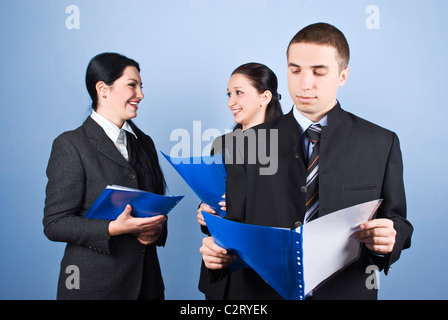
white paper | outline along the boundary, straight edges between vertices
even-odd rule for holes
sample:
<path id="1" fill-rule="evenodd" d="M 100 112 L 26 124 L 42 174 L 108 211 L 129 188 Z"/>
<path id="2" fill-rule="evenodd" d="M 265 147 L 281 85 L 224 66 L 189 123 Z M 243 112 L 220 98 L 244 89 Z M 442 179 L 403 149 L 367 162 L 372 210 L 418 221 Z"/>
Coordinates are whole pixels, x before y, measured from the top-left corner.
<path id="1" fill-rule="evenodd" d="M 360 242 L 352 236 L 354 232 L 359 231 L 359 225 L 371 219 L 381 203 L 381 199 L 364 203 L 337 211 L 314 220 L 302 226 L 303 238 L 303 260 L 305 291 L 306 296 L 323 281 L 358 258 L 360 247 Z"/>
<path id="2" fill-rule="evenodd" d="M 109 189 L 118 190 L 127 191 L 142 192 L 146 192 L 144 191 L 137 189 L 127 187 L 118 185 L 109 185 L 105 188 Z"/>

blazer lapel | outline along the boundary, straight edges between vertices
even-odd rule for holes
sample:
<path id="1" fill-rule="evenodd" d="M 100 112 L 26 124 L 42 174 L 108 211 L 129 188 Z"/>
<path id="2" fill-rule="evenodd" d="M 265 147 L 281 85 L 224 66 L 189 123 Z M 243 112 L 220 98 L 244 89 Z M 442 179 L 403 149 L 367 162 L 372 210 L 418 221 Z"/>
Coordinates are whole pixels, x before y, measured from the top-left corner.
<path id="1" fill-rule="evenodd" d="M 285 116 L 287 125 L 288 139 L 293 142 L 287 145 L 292 146 L 291 152 L 294 154 L 294 157 L 299 160 L 301 165 L 305 168 L 306 159 L 304 155 L 303 148 L 301 141 L 302 130 L 300 126 L 295 118 L 293 112 L 292 108 L 291 111 Z"/>
<path id="2" fill-rule="evenodd" d="M 129 161 L 128 161 L 131 167 L 135 167 L 135 165 L 137 161 L 138 155 L 137 149 L 138 150 L 136 143 L 137 144 L 138 143 L 136 138 L 135 137 L 132 133 L 126 132 L 127 138 L 127 148 L 129 157 Z"/>
<path id="3" fill-rule="evenodd" d="M 84 123 L 83 126 L 90 140 L 95 140 L 97 144 L 97 150 L 111 160 L 120 165 L 127 168 L 131 167 L 130 165 L 122 155 L 111 140 L 105 133 L 103 129 L 89 116 Z"/>
<path id="4" fill-rule="evenodd" d="M 330 213 L 329 208 L 332 207 L 330 200 L 329 187 L 334 180 L 335 170 L 335 160 L 340 156 L 342 147 L 341 144 L 349 143 L 349 141 L 344 141 L 343 135 L 347 129 L 346 126 L 345 113 L 338 102 L 332 110 L 328 114 L 327 118 L 328 122 L 327 126 L 322 127 L 320 146 L 319 169 L 319 177 L 325 176 L 325 179 L 319 179 L 319 210 L 317 218 Z"/>

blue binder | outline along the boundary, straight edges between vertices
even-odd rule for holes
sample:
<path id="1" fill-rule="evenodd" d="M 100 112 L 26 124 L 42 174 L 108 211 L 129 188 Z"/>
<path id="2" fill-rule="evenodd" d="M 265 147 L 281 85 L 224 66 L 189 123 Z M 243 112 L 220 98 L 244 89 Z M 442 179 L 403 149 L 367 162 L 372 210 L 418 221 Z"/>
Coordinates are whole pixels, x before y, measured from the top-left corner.
<path id="1" fill-rule="evenodd" d="M 209 230 L 216 244 L 230 251 L 237 253 L 242 260 L 255 271 L 274 289 L 284 298 L 288 300 L 302 300 L 305 298 L 304 289 L 303 266 L 302 259 L 302 233 L 285 229 L 252 225 L 235 222 L 212 215 L 203 211 L 203 215 Z M 235 271 L 234 267 L 231 271 Z"/>
<path id="2" fill-rule="evenodd" d="M 226 170 L 222 155 L 197 157 L 179 158 L 173 158 L 161 152 L 168 161 L 180 175 L 198 197 L 202 201 L 207 204 L 223 218 L 227 212 L 221 210 L 218 203 L 224 200 L 222 197 L 225 193 L 226 181 Z"/>
<path id="3" fill-rule="evenodd" d="M 290 300 L 302 300 L 327 279 L 357 259 L 360 251 L 360 242 L 351 236 L 359 229 L 360 224 L 371 219 L 383 200 L 379 199 L 363 203 L 328 214 L 303 225 L 294 230 L 246 224 L 232 221 L 204 212 L 202 212 L 208 228 L 216 244 L 238 255 L 240 260 L 230 266 L 230 272 L 245 265 L 251 268 L 285 299 Z"/>
<path id="4" fill-rule="evenodd" d="M 134 217 L 150 217 L 158 215 L 167 215 L 177 204 L 184 196 L 164 196 L 136 189 L 128 188 L 115 185 L 107 186 L 89 209 L 85 216 L 86 218 L 114 220 L 123 212 L 127 204 L 132 205 L 132 210 L 131 215 Z"/>

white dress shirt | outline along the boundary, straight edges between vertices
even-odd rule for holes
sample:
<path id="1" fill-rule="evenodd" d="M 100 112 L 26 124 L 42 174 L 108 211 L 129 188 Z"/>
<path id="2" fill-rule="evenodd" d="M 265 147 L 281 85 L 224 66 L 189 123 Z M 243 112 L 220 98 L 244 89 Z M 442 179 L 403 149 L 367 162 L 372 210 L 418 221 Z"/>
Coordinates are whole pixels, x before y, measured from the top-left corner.
<path id="1" fill-rule="evenodd" d="M 124 130 L 134 135 L 137 140 L 137 137 L 132 128 L 126 120 L 121 129 L 109 120 L 92 110 L 91 118 L 97 122 L 102 128 L 106 134 L 112 141 L 119 151 L 121 152 L 124 150 L 120 150 L 117 140 L 119 136 L 121 130 Z M 127 138 L 124 134 L 124 143 L 127 147 Z M 127 153 L 127 149 L 123 151 L 127 154 L 123 156 L 126 158 L 128 157 Z"/>

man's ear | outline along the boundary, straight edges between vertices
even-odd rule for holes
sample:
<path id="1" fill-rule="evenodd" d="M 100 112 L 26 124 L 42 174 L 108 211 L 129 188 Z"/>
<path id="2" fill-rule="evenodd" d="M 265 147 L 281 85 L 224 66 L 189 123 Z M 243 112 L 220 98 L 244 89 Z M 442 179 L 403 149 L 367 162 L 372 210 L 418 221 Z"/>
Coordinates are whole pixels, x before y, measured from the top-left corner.
<path id="1" fill-rule="evenodd" d="M 340 73 L 339 80 L 339 87 L 340 87 L 344 86 L 347 80 L 349 73 L 350 69 L 351 68 L 347 67 Z"/>

